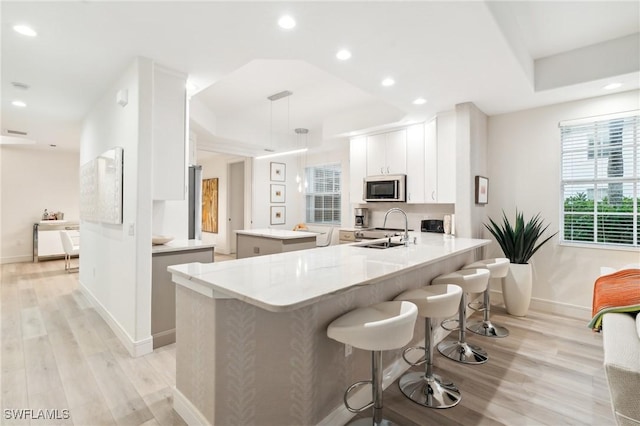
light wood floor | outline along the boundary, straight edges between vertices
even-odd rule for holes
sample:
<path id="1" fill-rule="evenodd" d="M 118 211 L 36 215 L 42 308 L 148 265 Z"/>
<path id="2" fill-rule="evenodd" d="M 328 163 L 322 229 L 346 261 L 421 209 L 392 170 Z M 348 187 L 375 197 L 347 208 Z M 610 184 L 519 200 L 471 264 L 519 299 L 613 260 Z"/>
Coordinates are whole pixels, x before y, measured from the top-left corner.
<path id="1" fill-rule="evenodd" d="M 171 344 L 140 358 L 131 358 L 108 327 L 78 290 L 78 273 L 65 273 L 63 260 L 42 262 L 1 265 L 1 379 L 2 401 L 1 424 L 42 425 L 59 424 L 88 425 L 184 425 L 182 419 L 173 411 L 171 388 L 175 383 L 175 347 Z M 489 363 L 478 366 L 464 365 L 436 356 L 437 371 L 455 382 L 463 394 L 462 402 L 456 407 L 446 410 L 426 409 L 404 398 L 394 383 L 384 393 L 386 416 L 400 425 L 614 425 L 602 364 L 602 338 L 585 327 L 587 322 L 534 312 L 523 318 L 510 317 L 495 306 L 492 318 L 510 329 L 511 335 L 504 339 L 489 339 L 468 333 L 470 341 L 485 348 L 489 353 Z M 64 421 L 7 419 L 5 409 L 46 409 L 69 410 L 70 417 Z"/>

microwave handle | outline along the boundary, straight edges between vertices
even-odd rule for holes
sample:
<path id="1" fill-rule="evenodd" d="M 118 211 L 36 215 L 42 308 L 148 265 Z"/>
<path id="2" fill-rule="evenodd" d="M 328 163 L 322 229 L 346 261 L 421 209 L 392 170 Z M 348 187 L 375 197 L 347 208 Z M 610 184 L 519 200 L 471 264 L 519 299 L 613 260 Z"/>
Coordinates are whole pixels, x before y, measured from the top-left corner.
<path id="1" fill-rule="evenodd" d="M 399 192 L 399 187 L 400 183 L 398 180 L 394 180 L 394 185 L 395 189 L 394 194 L 394 199 L 398 199 L 400 195 Z"/>

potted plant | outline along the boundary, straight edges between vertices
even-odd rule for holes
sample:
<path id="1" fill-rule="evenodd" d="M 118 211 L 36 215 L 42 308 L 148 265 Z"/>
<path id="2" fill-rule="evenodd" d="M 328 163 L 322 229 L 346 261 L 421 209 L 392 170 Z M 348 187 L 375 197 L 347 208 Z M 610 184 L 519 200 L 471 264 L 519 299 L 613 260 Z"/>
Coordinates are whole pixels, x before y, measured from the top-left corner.
<path id="1" fill-rule="evenodd" d="M 517 316 L 526 316 L 530 302 L 532 282 L 532 269 L 529 260 L 538 249 L 552 238 L 557 232 L 542 240 L 541 239 L 549 225 L 544 225 L 539 213 L 534 216 L 525 224 L 523 213 L 516 210 L 516 217 L 515 226 L 512 226 L 503 210 L 503 221 L 500 226 L 489 217 L 490 225 L 483 224 L 495 238 L 500 246 L 504 254 L 511 262 L 509 272 L 502 282 L 502 289 L 505 306 L 508 313 Z"/>

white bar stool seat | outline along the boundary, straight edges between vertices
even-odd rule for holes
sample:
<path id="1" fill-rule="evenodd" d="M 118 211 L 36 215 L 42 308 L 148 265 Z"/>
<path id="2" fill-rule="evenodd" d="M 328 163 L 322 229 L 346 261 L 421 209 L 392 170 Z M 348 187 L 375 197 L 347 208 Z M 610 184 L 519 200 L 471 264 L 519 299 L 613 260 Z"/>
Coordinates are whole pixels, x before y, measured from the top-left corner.
<path id="1" fill-rule="evenodd" d="M 463 292 L 458 310 L 459 316 L 459 331 L 457 339 L 451 338 L 447 338 L 438 345 L 439 352 L 446 357 L 455 361 L 467 364 L 480 364 L 485 363 L 488 359 L 487 352 L 478 346 L 472 345 L 466 342 L 466 315 L 467 293 L 480 293 L 486 291 L 489 281 L 490 273 L 488 269 L 480 268 L 478 269 L 464 269 L 451 273 L 438 276 L 432 280 L 432 285 L 437 284 L 455 284 L 460 286 Z"/>
<path id="2" fill-rule="evenodd" d="M 328 337 L 342 343 L 350 345 L 356 348 L 372 351 L 372 380 L 353 383 L 344 393 L 344 403 L 349 412 L 358 413 L 373 406 L 373 417 L 360 419 L 350 424 L 355 425 L 393 425 L 390 421 L 382 418 L 382 380 L 383 376 L 382 359 L 382 351 L 401 348 L 411 341 L 418 312 L 416 305 L 406 301 L 388 301 L 353 310 L 339 317 L 329 324 L 327 331 Z M 360 408 L 354 409 L 348 403 L 348 396 L 351 391 L 358 387 L 368 383 L 372 383 L 372 402 Z"/>
<path id="3" fill-rule="evenodd" d="M 410 365 L 419 365 L 426 362 L 425 372 L 408 372 L 399 379 L 399 387 L 405 396 L 418 404 L 432 408 L 450 408 L 460 403 L 461 395 L 457 388 L 452 382 L 433 373 L 433 328 L 435 323 L 434 318 L 444 318 L 452 316 L 458 311 L 463 292 L 460 286 L 453 284 L 436 284 L 414 290 L 410 290 L 402 293 L 394 300 L 403 300 L 413 302 L 418 308 L 418 316 L 425 318 L 425 345 L 423 349 L 425 353 L 424 360 L 414 363 L 407 360 L 405 354 L 416 347 L 411 347 L 404 350 L 403 356 Z"/>
<path id="4" fill-rule="evenodd" d="M 497 324 L 492 323 L 490 319 L 490 311 L 491 307 L 490 300 L 490 289 L 488 286 L 483 295 L 483 320 L 473 322 L 468 325 L 467 329 L 477 334 L 488 337 L 495 337 L 500 338 L 509 336 L 509 332 L 507 328 Z M 487 268 L 490 272 L 490 278 L 504 278 L 508 274 L 510 262 L 508 258 L 491 258 L 474 262 L 463 267 L 463 269 Z"/>

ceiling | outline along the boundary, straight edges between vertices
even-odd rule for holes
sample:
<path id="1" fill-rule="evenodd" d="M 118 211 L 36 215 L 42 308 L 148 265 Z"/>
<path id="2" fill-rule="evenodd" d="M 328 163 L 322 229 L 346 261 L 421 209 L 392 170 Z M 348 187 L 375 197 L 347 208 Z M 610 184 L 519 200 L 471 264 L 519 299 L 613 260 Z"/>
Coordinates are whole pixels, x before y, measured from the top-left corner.
<path id="1" fill-rule="evenodd" d="M 473 1 L 307 2 L 244 2 L 200 1 L 192 2 L 4 1 L 0 4 L 2 24 L 2 132 L 4 144 L 7 129 L 27 132 L 32 148 L 78 150 L 82 119 L 112 83 L 137 56 L 148 57 L 165 66 L 188 73 L 196 87 L 192 98 L 193 128 L 202 147 L 237 153 L 228 147 L 240 147 L 250 155 L 282 142 L 273 134 L 288 138 L 285 144 L 298 144 L 293 128 L 309 128 L 310 145 L 364 131 L 427 119 L 442 111 L 451 110 L 458 103 L 471 102 L 490 115 L 639 88 L 640 84 L 640 3 L 636 1 L 542 1 L 500 2 Z M 298 23 L 294 29 L 283 31 L 276 23 L 282 14 L 291 14 Z M 27 38 L 11 30 L 18 23 L 28 24 L 38 32 L 38 37 Z M 346 47 L 354 54 L 347 62 L 336 59 L 335 52 Z M 268 101 L 267 96 L 288 89 L 294 94 L 278 101 Z M 384 88 L 379 82 L 389 75 L 395 79 L 396 85 Z M 616 81 L 624 84 L 618 89 L 603 91 L 603 85 Z M 28 107 L 18 108 L 10 103 L 20 98 Z M 423 106 L 411 103 L 418 96 L 428 100 Z M 29 90 L 16 88 L 10 82 L 29 84 Z"/>

